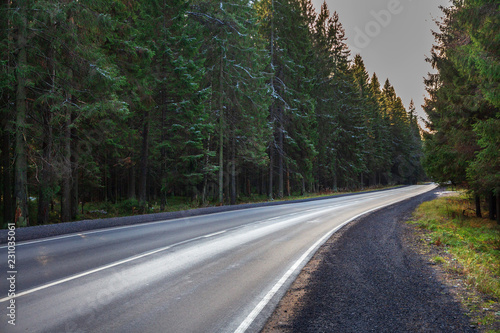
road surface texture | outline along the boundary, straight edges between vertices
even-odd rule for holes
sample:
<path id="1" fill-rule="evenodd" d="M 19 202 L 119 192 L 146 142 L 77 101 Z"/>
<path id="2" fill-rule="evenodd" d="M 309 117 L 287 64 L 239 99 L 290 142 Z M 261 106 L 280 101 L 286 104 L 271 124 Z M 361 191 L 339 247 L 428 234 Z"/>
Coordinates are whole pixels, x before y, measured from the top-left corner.
<path id="1" fill-rule="evenodd" d="M 402 202 L 385 209 L 374 212 L 355 221 L 330 238 L 307 265 L 281 301 L 261 333 L 294 332 L 306 333 L 311 332 L 443 332 L 449 333 L 462 332 L 476 332 L 465 314 L 466 310 L 453 298 L 451 290 L 437 279 L 435 272 L 428 262 L 405 245 L 411 238 L 411 229 L 404 223 L 411 218 L 411 213 L 421 202 L 433 199 L 437 190 Z"/>
<path id="2" fill-rule="evenodd" d="M 344 225 L 364 214 L 432 190 L 434 185 L 401 188 L 329 199 L 255 208 L 103 229 L 61 235 L 49 238 L 18 242 L 15 249 L 16 261 L 14 279 L 5 284 L 6 276 L 12 269 L 7 266 L 8 246 L 0 245 L 0 273 L 3 281 L 0 287 L 0 332 L 201 332 L 258 332 L 300 271 L 322 244 Z M 9 288 L 15 290 L 15 326 L 8 324 L 8 305 L 14 300 L 8 296 Z M 356 270 L 346 267 L 346 274 L 357 274 Z"/>

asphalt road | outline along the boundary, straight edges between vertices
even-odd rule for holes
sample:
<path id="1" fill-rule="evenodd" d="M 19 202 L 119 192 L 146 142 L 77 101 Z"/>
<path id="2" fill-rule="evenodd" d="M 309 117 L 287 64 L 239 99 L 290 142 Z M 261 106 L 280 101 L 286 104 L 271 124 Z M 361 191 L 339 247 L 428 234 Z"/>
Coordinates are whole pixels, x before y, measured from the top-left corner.
<path id="1" fill-rule="evenodd" d="M 316 250 L 342 225 L 365 213 L 431 190 L 435 186 L 425 185 L 323 200 L 249 209 L 129 226 L 105 229 L 17 243 L 15 252 L 16 266 L 15 281 L 7 279 L 9 274 L 7 246 L 0 247 L 0 271 L 2 283 L 0 287 L 0 332 L 258 332 L 281 297 Z M 13 286 L 15 290 L 15 326 L 8 324 L 11 302 L 7 295 Z"/>

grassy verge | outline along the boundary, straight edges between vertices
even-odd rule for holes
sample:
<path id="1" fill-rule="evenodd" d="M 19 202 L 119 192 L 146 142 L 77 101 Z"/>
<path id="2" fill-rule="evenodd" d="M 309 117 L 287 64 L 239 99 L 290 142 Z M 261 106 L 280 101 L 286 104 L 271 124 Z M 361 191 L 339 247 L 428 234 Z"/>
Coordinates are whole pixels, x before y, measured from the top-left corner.
<path id="1" fill-rule="evenodd" d="M 493 221 L 483 218 L 473 217 L 472 203 L 465 195 L 456 192 L 451 194 L 423 204 L 414 212 L 414 221 L 411 221 L 417 228 L 431 263 L 443 269 L 446 281 L 451 283 L 462 303 L 469 309 L 472 322 L 483 332 L 500 332 L 500 227 Z M 463 284 L 463 288 L 458 287 Z"/>

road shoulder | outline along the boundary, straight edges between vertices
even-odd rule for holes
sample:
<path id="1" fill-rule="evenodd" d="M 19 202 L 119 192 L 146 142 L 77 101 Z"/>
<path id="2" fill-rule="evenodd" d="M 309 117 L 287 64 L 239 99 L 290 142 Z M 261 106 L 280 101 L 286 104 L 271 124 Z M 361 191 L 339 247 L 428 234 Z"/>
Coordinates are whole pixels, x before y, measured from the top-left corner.
<path id="1" fill-rule="evenodd" d="M 364 332 L 368 331 L 387 332 L 477 332 L 470 323 L 465 309 L 454 297 L 454 292 L 442 276 L 415 247 L 416 237 L 410 227 L 404 222 L 409 219 L 414 209 L 421 203 L 435 198 L 435 190 L 370 214 L 351 223 L 332 236 L 318 251 L 302 271 L 278 305 L 262 331 L 266 333 L 273 332 Z"/>

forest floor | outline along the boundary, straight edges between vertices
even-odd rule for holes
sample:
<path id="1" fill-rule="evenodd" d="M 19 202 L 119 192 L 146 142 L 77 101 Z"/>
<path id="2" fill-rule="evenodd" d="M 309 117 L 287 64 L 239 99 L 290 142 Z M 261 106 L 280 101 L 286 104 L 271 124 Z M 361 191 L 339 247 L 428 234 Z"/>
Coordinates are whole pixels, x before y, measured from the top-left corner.
<path id="1" fill-rule="evenodd" d="M 438 190 L 407 200 L 354 221 L 333 235 L 320 249 L 303 270 L 281 301 L 261 333 L 293 332 L 500 332 L 500 306 L 498 294 L 498 257 L 500 248 L 497 241 L 500 229 L 483 219 L 481 226 L 492 232 L 482 241 L 476 239 L 473 251 L 478 257 L 489 258 L 488 268 L 480 268 L 479 259 L 466 263 L 453 252 L 451 236 L 443 237 L 445 231 L 424 223 L 429 220 L 440 220 L 442 225 L 447 226 L 446 233 L 451 234 L 454 229 L 462 238 L 462 242 L 456 242 L 460 248 L 470 248 L 471 244 L 465 239 L 463 229 L 471 233 L 467 217 L 456 217 L 462 214 L 462 206 L 456 206 L 457 197 L 454 193 L 450 202 L 449 192 Z M 471 273 L 476 265 L 484 279 L 480 281 Z M 459 225 L 444 222 L 456 219 Z M 473 219 L 473 224 L 478 229 L 477 221 Z M 491 287 L 484 289 L 485 283 Z M 429 209 L 434 206 L 442 209 Z"/>

